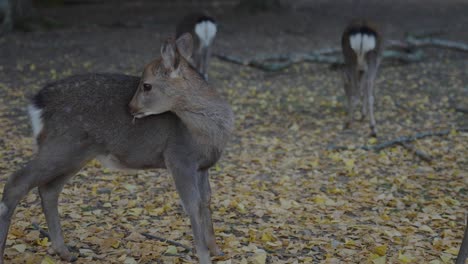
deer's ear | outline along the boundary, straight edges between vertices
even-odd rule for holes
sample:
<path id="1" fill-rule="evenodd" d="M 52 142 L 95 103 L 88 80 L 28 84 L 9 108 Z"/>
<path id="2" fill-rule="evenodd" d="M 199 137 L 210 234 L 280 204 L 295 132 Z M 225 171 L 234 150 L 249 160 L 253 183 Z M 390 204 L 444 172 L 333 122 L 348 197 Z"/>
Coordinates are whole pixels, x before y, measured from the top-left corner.
<path id="1" fill-rule="evenodd" d="M 174 70 L 176 62 L 176 48 L 173 40 L 166 40 L 163 44 L 161 48 L 161 54 L 164 67 L 168 70 Z"/>
<path id="2" fill-rule="evenodd" d="M 192 35 L 189 33 L 184 33 L 176 40 L 176 44 L 177 50 L 179 53 L 185 60 L 190 61 L 193 51 L 193 42 Z"/>

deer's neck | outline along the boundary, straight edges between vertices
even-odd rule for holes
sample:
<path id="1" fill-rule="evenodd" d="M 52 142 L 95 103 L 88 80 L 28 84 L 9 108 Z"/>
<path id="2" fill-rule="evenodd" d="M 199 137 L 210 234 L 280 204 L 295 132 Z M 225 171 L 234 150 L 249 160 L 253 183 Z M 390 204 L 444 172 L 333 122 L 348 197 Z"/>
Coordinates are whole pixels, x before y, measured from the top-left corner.
<path id="1" fill-rule="evenodd" d="M 175 112 L 187 127 L 191 134 L 198 143 L 205 145 L 214 147 L 222 150 L 226 144 L 233 129 L 234 122 L 232 110 L 228 104 L 218 98 L 192 98 L 193 101 L 185 103 L 183 108 Z"/>

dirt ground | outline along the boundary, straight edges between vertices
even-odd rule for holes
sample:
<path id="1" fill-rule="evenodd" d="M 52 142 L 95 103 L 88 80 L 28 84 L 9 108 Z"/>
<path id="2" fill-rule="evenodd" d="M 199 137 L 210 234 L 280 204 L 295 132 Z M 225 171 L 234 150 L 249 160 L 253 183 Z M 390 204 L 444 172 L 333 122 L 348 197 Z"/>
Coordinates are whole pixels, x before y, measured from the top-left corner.
<path id="1" fill-rule="evenodd" d="M 211 173 L 213 192 L 212 208 L 218 242 L 226 254 L 219 263 L 452 263 L 460 246 L 468 200 L 468 134 L 456 130 L 468 127 L 468 115 L 455 109 L 468 109 L 468 54 L 449 50 L 427 48 L 422 62 L 407 64 L 384 61 L 376 82 L 376 117 L 379 133 L 377 141 L 370 140 L 367 122 L 355 122 L 350 130 L 342 130 L 345 113 L 345 100 L 340 73 L 324 64 L 299 64 L 280 72 L 270 73 L 213 59 L 209 71 L 210 81 L 231 103 L 236 115 L 236 131 L 223 157 Z M 38 9 L 40 13 L 61 22 L 62 27 L 48 31 L 16 32 L 0 37 L 0 190 L 9 176 L 34 154 L 32 134 L 25 108 L 29 97 L 48 82 L 75 74 L 89 72 L 115 72 L 139 75 L 144 64 L 159 55 L 161 41 L 174 34 L 175 24 L 182 14 L 200 7 L 197 2 L 129 1 L 109 1 L 104 4 L 73 5 Z M 77 263 L 196 263 L 196 256 L 180 247 L 142 237 L 140 233 L 148 233 L 190 246 L 192 239 L 189 222 L 182 210 L 170 176 L 163 170 L 132 172 L 109 171 L 93 161 L 67 184 L 59 201 L 66 242 L 80 257 Z M 282 11 L 251 15 L 234 13 L 229 3 L 203 6 L 218 17 L 219 28 L 214 51 L 246 58 L 262 54 L 301 52 L 339 46 L 340 35 L 348 20 L 355 15 L 350 1 L 303 1 L 291 1 L 291 7 Z M 379 25 L 386 39 L 402 39 L 406 33 L 441 32 L 437 37 L 468 43 L 468 2 L 460 0 L 396 1 L 361 1 L 363 7 L 358 13 L 372 19 Z M 50 243 L 32 225 L 33 221 L 46 230 L 37 191 L 33 190 L 17 208 L 7 243 L 5 263 L 62 263 L 57 256 L 47 253 Z M 430 155 L 432 162 L 426 162 L 407 149 L 397 146 L 375 152 L 356 149 L 341 151 L 327 150 L 332 146 L 354 146 L 378 144 L 397 137 L 450 129 L 448 136 L 426 138 L 412 143 L 413 147 Z"/>

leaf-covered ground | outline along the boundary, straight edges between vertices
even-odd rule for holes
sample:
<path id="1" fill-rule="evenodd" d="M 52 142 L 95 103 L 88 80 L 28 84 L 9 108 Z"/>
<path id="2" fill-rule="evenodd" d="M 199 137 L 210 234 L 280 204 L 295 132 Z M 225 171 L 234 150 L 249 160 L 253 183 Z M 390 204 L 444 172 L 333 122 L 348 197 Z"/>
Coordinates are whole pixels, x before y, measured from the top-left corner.
<path id="1" fill-rule="evenodd" d="M 355 122 L 350 130 L 341 130 L 345 116 L 344 96 L 339 72 L 331 70 L 327 65 L 300 64 L 280 73 L 266 73 L 213 59 L 210 74 L 212 82 L 231 103 L 236 114 L 236 131 L 221 161 L 211 171 L 213 215 L 218 242 L 226 254 L 218 263 L 452 263 L 461 241 L 468 198 L 468 134 L 456 132 L 456 128 L 468 127 L 468 117 L 454 108 L 468 108 L 468 54 L 429 49 L 423 62 L 409 65 L 384 63 L 377 80 L 376 118 L 379 132 L 378 141 L 370 140 L 367 122 Z M 15 33 L 0 38 L 0 189 L 8 177 L 34 154 L 34 148 L 25 108 L 29 96 L 49 81 L 82 72 L 123 72 L 137 75 L 144 64 L 157 54 L 162 39 L 172 34 L 172 22 L 177 19 L 159 10 L 161 16 L 149 15 L 146 9 L 135 13 L 135 20 L 142 19 L 137 26 L 113 27 L 101 23 L 99 15 L 86 13 L 91 19 L 87 22 L 75 22 L 63 29 L 47 32 Z M 93 161 L 67 184 L 60 198 L 60 211 L 67 244 L 82 255 L 76 263 L 194 263 L 197 259 L 183 248 L 144 237 L 143 232 L 192 246 L 192 237 L 189 222 L 182 209 L 170 176 L 163 170 L 120 172 L 107 170 Z M 283 52 L 337 46 L 341 29 L 347 19 L 340 5 L 319 2 L 281 14 L 269 14 L 239 19 L 227 15 L 220 29 L 216 50 L 242 56 L 270 52 Z M 412 8 L 421 7 L 420 13 L 405 9 L 407 1 L 383 1 L 370 7 L 369 13 L 381 19 L 390 37 L 401 37 L 406 29 L 447 28 L 446 38 L 468 41 L 461 25 L 466 22 L 467 5 L 460 1 L 448 1 L 444 9 L 434 0 L 422 8 L 417 1 L 409 1 Z M 31 224 L 36 223 L 46 231 L 37 191 L 33 190 L 17 208 L 7 242 L 6 263 L 61 263 L 58 257 L 47 253 L 50 243 Z M 426 162 L 400 146 L 387 148 L 377 153 L 363 150 L 329 151 L 330 146 L 356 146 L 377 144 L 398 137 L 425 131 L 438 131 L 446 129 L 453 131 L 445 137 L 429 137 L 412 143 L 413 147 L 430 155 L 433 161 Z M 85 15 L 63 7 L 60 11 L 63 21 Z M 422 19 L 427 14 L 434 15 L 429 19 Z M 55 14 L 55 10 L 42 10 Z"/>

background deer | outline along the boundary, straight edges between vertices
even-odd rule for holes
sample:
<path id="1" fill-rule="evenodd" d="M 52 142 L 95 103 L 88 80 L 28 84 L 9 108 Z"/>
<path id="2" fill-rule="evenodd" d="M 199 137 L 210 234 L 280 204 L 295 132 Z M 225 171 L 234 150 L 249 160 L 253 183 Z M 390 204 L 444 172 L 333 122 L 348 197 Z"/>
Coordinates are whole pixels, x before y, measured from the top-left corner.
<path id="1" fill-rule="evenodd" d="M 10 176 L 5 186 L 0 204 L 0 263 L 3 263 L 3 254 L 11 218 L 18 202 L 33 188 L 38 186 L 53 248 L 64 260 L 69 261 L 75 259 L 65 245 L 60 225 L 57 204 L 59 195 L 65 183 L 90 160 L 97 158 L 105 165 L 115 168 L 143 169 L 150 168 L 167 168 L 171 173 L 185 209 L 190 217 L 199 263 L 211 263 L 210 254 L 217 255 L 222 253 L 216 243 L 211 219 L 210 202 L 211 193 L 207 170 L 218 161 L 233 129 L 233 114 L 229 104 L 220 97 L 187 62 L 192 54 L 193 43 L 190 34 L 184 34 L 175 41 L 167 40 L 161 48 L 161 58 L 154 60 L 145 67 L 142 78 L 123 75 L 91 74 L 71 77 L 46 86 L 35 95 L 29 109 L 34 135 L 38 144 L 38 153 L 24 167 Z"/>
<path id="2" fill-rule="evenodd" d="M 345 128 L 349 128 L 353 120 L 354 108 L 358 102 L 360 96 L 362 103 L 361 119 L 364 119 L 369 112 L 370 118 L 370 122 L 371 136 L 377 136 L 376 124 L 374 114 L 374 83 L 380 62 L 381 58 L 382 43 L 380 35 L 376 28 L 366 21 L 354 21 L 348 25 L 342 36 L 342 49 L 345 64 L 344 71 L 344 87 L 348 105 L 348 116 L 345 124 Z"/>
<path id="3" fill-rule="evenodd" d="M 185 33 L 191 33 L 194 38 L 194 43 L 193 66 L 204 76 L 205 80 L 208 80 L 208 66 L 211 55 L 212 45 L 217 32 L 217 24 L 213 18 L 202 13 L 192 13 L 185 16 L 176 27 L 176 38 L 180 36 Z"/>

